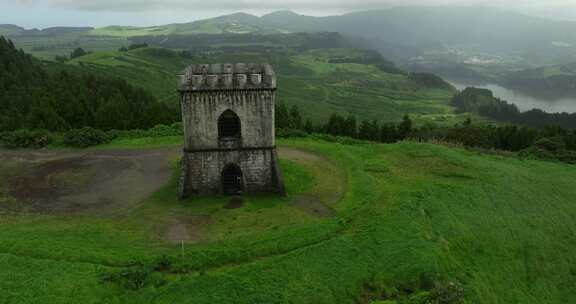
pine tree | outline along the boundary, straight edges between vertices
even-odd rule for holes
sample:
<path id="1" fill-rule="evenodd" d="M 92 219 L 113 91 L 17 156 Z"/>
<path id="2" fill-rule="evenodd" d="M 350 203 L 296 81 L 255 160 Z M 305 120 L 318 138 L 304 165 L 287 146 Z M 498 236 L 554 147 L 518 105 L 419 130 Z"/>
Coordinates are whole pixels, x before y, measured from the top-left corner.
<path id="1" fill-rule="evenodd" d="M 403 119 L 400 125 L 399 126 L 399 134 L 401 138 L 401 139 L 405 139 L 409 137 L 412 132 L 412 128 L 413 128 L 412 122 L 409 116 L 408 115 L 404 115 Z"/>
<path id="2" fill-rule="evenodd" d="M 276 107 L 275 115 L 276 127 L 280 129 L 288 129 L 290 126 L 290 116 L 288 111 L 284 103 L 278 103 Z"/>
<path id="3" fill-rule="evenodd" d="M 345 123 L 345 135 L 349 137 L 356 138 L 358 137 L 358 130 L 357 124 L 356 117 L 350 114 L 346 120 Z"/>
<path id="4" fill-rule="evenodd" d="M 299 110 L 297 106 L 292 106 L 290 112 L 289 123 L 289 127 L 292 129 L 298 130 L 302 129 L 302 118 Z"/>

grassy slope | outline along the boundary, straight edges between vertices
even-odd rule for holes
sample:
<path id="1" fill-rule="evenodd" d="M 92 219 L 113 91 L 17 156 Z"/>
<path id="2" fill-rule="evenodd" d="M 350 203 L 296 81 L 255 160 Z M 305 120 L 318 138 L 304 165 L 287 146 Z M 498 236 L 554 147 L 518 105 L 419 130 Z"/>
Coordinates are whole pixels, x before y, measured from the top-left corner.
<path id="1" fill-rule="evenodd" d="M 241 13 L 236 14 L 227 15 L 209 19 L 196 21 L 188 23 L 172 24 L 148 27 L 118 26 L 111 26 L 95 29 L 89 32 L 88 35 L 95 36 L 122 37 L 129 37 L 151 35 L 166 35 L 177 34 L 181 35 L 200 34 L 216 34 L 231 33 L 235 34 L 258 33 L 270 33 L 279 31 L 264 23 L 257 17 Z"/>
<path id="2" fill-rule="evenodd" d="M 336 56 L 358 56 L 360 51 L 347 49 L 327 50 L 315 50 L 303 53 L 242 53 L 220 54 L 194 59 L 183 59 L 174 52 L 162 49 L 148 48 L 123 53 L 119 52 L 100 52 L 74 59 L 71 64 L 82 65 L 103 73 L 124 78 L 135 85 L 139 85 L 151 91 L 161 100 L 177 102 L 176 90 L 176 74 L 190 62 L 269 62 L 274 65 L 279 76 L 279 100 L 289 105 L 297 105 L 303 110 L 306 117 L 318 122 L 325 122 L 334 111 L 347 116 L 348 112 L 360 118 L 377 119 L 383 121 L 398 121 L 404 114 L 409 113 L 417 116 L 422 115 L 424 120 L 434 120 L 441 116 L 449 117 L 450 123 L 461 118 L 451 116 L 452 108 L 448 105 L 453 92 L 446 90 L 428 89 L 420 87 L 403 75 L 395 75 L 382 72 L 372 65 L 356 64 L 340 64 L 328 63 L 328 58 Z"/>
<path id="3" fill-rule="evenodd" d="M 0 226 L 0 293 L 0 303 L 196 303 L 351 303 L 360 299 L 368 283 L 374 289 L 412 289 L 421 287 L 428 280 L 459 280 L 465 287 L 467 303 L 570 303 L 576 301 L 576 258 L 573 253 L 576 245 L 574 222 L 576 207 L 573 203 L 576 192 L 572 184 L 576 177 L 576 168 L 572 166 L 483 155 L 432 145 L 409 143 L 390 145 L 342 145 L 310 140 L 282 140 L 281 145 L 308 149 L 328 156 L 347 173 L 348 193 L 335 207 L 339 214 L 336 219 L 300 220 L 292 226 L 290 213 L 278 212 L 283 204 L 268 201 L 273 207 L 264 209 L 257 203 L 223 217 L 259 217 L 259 212 L 269 212 L 288 226 L 257 231 L 211 244 L 188 246 L 183 257 L 178 246 L 170 246 L 150 237 L 150 227 L 166 208 L 183 211 L 191 208 L 204 208 L 199 200 L 184 206 L 174 202 L 174 183 L 161 191 L 131 215 L 109 219 L 30 216 L 4 216 Z M 97 274 L 109 267 L 124 265 L 161 254 L 177 257 L 178 264 L 190 272 L 183 274 L 163 275 L 169 283 L 159 288 L 149 287 L 139 291 L 127 291 L 114 285 L 97 283 Z M 315 183 L 322 179 L 320 171 L 284 163 L 291 189 L 301 191 L 311 184 L 294 182 L 314 172 Z M 136 142 L 135 146 L 152 144 Z"/>
<path id="4" fill-rule="evenodd" d="M 155 95 L 160 101 L 171 102 L 177 102 L 177 74 L 181 72 L 186 65 L 186 61 L 181 58 L 174 52 L 162 49 L 154 49 L 138 49 L 127 52 L 112 51 L 92 53 L 72 60 L 69 64 L 80 66 L 88 70 L 90 70 L 113 77 L 118 77 L 126 80 L 133 85 L 142 87 Z"/>
<path id="5" fill-rule="evenodd" d="M 131 44 L 126 38 L 122 37 L 91 36 L 75 33 L 69 33 L 55 36 L 9 36 L 18 48 L 21 48 L 39 58 L 53 60 L 55 56 L 60 55 L 69 56 L 75 48 L 81 47 L 88 51 L 98 52 L 116 50 L 123 46 Z"/>

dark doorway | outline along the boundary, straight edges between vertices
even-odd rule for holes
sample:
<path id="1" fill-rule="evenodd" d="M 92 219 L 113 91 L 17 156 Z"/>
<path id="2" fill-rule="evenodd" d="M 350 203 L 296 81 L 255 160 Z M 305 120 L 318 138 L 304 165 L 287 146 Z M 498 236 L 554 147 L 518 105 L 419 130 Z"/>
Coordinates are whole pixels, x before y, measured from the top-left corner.
<path id="1" fill-rule="evenodd" d="M 242 192 L 242 171 L 237 165 L 233 164 L 228 164 L 222 172 L 221 182 L 222 182 L 223 193 L 226 195 L 240 195 Z"/>
<path id="2" fill-rule="evenodd" d="M 241 136 L 241 122 L 238 116 L 232 110 L 227 110 L 220 115 L 218 122 L 218 129 L 219 139 L 239 139 Z"/>

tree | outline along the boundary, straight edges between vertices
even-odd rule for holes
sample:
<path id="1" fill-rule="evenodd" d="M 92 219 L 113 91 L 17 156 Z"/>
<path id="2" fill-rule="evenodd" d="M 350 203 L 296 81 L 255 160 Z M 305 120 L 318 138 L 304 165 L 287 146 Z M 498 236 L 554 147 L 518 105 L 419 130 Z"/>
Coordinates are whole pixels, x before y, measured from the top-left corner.
<path id="1" fill-rule="evenodd" d="M 345 135 L 349 137 L 356 138 L 358 137 L 357 122 L 356 117 L 350 114 L 344 123 Z"/>
<path id="2" fill-rule="evenodd" d="M 345 119 L 341 116 L 335 113 L 333 113 L 330 117 L 328 122 L 325 126 L 324 128 L 325 132 L 331 135 L 338 136 L 343 136 L 346 134 L 345 127 Z"/>
<path id="3" fill-rule="evenodd" d="M 70 55 L 70 58 L 73 59 L 86 55 L 87 53 L 84 49 L 80 48 L 76 48 Z"/>
<path id="4" fill-rule="evenodd" d="M 297 106 L 295 106 L 295 105 L 291 107 L 289 118 L 289 127 L 292 129 L 298 130 L 302 129 L 302 118 L 299 110 Z"/>
<path id="5" fill-rule="evenodd" d="M 0 107 L 0 131 L 11 131 L 22 128 L 41 128 L 53 131 L 63 131 L 88 126 L 97 128 L 96 115 L 100 124 L 108 128 L 127 129 L 152 127 L 157 124 L 170 124 L 179 120 L 179 107 L 158 102 L 155 97 L 143 89 L 134 87 L 122 80 L 69 69 L 58 73 L 47 73 L 39 62 L 32 57 L 17 49 L 7 40 L 0 36 Z M 77 51 L 78 55 L 84 51 Z"/>
<path id="6" fill-rule="evenodd" d="M 379 141 L 380 139 L 380 127 L 378 121 L 374 120 L 363 120 L 361 124 L 360 128 L 358 132 L 358 136 L 360 139 L 374 141 Z"/>
<path id="7" fill-rule="evenodd" d="M 313 124 L 310 120 L 306 120 L 306 122 L 304 126 L 304 130 L 308 133 L 311 134 L 309 133 L 313 133 L 315 132 L 315 128 Z"/>
<path id="8" fill-rule="evenodd" d="M 384 143 L 392 143 L 396 142 L 399 138 L 399 134 L 398 129 L 395 124 L 385 124 L 381 126 L 380 131 L 380 136 L 379 141 L 383 142 Z"/>
<path id="9" fill-rule="evenodd" d="M 137 44 L 133 44 L 128 47 L 129 50 L 132 50 L 142 48 L 147 48 L 148 46 L 148 44 L 146 43 L 141 43 Z"/>
<path id="10" fill-rule="evenodd" d="M 413 125 L 411 120 L 409 116 L 408 115 L 404 115 L 402 122 L 400 124 L 398 129 L 401 139 L 406 139 L 411 134 Z"/>
<path id="11" fill-rule="evenodd" d="M 290 127 L 290 115 L 284 103 L 278 103 L 276 107 L 275 115 L 276 127 L 280 129 L 286 129 Z"/>
<path id="12" fill-rule="evenodd" d="M 67 61 L 68 59 L 68 57 L 61 55 L 56 55 L 54 58 L 54 60 L 60 63 L 63 63 Z"/>

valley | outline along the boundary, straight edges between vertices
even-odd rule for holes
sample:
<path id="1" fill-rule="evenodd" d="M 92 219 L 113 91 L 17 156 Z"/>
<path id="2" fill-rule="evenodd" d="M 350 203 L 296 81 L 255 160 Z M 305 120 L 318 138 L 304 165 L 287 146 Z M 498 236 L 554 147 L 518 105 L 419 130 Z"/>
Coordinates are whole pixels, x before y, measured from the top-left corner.
<path id="1" fill-rule="evenodd" d="M 180 53 L 162 48 L 143 48 L 125 52 L 112 51 L 92 53 L 70 61 L 66 65 L 77 66 L 98 73 L 121 78 L 136 86 L 144 88 L 153 93 L 161 102 L 174 103 L 179 102 L 174 87 L 178 75 L 187 64 L 203 62 L 266 62 L 274 64 L 279 73 L 280 81 L 279 98 L 289 106 L 296 106 L 307 109 L 304 116 L 316 123 L 326 121 L 332 113 L 352 114 L 371 119 L 377 119 L 389 122 L 398 122 L 405 113 L 411 113 L 424 115 L 435 114 L 440 115 L 452 112 L 448 102 L 455 90 L 447 87 L 431 88 L 425 87 L 413 81 L 406 74 L 386 72 L 378 68 L 378 56 L 371 62 L 362 63 L 362 58 L 370 54 L 360 49 L 338 48 L 312 49 L 305 51 L 262 52 L 258 51 L 241 51 L 198 56 L 192 58 L 182 57 Z M 331 60 L 345 58 L 351 63 L 338 63 Z"/>

